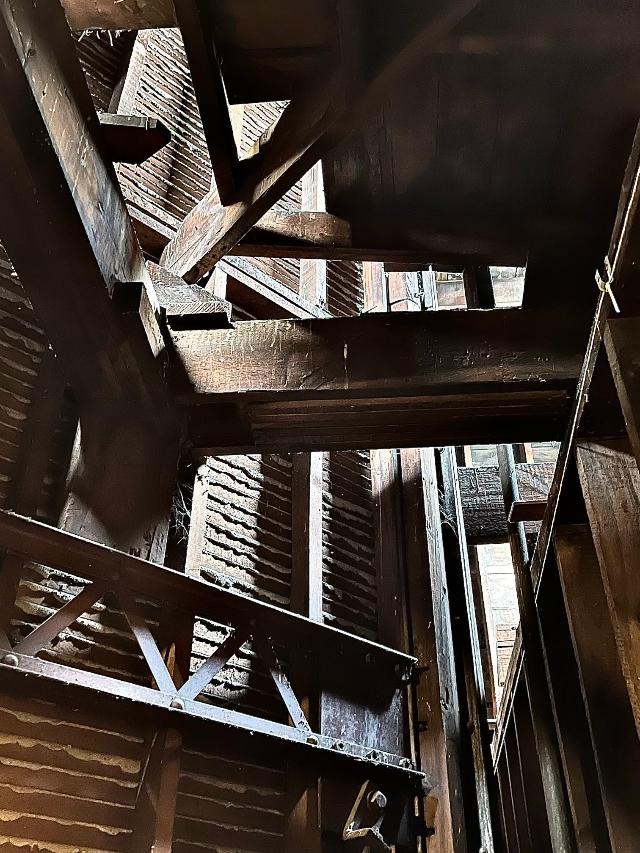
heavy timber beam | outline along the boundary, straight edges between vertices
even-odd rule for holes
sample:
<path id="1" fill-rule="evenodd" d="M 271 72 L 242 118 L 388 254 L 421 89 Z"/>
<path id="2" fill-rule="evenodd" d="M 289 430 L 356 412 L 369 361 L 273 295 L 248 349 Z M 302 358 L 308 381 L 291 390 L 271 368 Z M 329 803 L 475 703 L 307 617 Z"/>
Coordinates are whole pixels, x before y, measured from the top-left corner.
<path id="1" fill-rule="evenodd" d="M 173 607 L 179 606 L 204 618 L 237 620 L 246 625 L 253 621 L 276 641 L 322 654 L 327 670 L 335 669 L 335 661 L 339 659 L 347 665 L 363 664 L 368 659 L 375 662 L 376 679 L 380 681 L 387 677 L 397 682 L 396 668 L 409 670 L 415 660 L 407 655 L 298 615 L 196 579 L 187 577 L 183 574 L 17 515 L 0 511 L 0 546 L 12 552 L 25 555 L 34 561 L 94 580 L 112 579 L 115 574 L 133 593 L 146 594 Z"/>
<path id="2" fill-rule="evenodd" d="M 578 323 L 569 328 L 554 313 L 510 310 L 379 314 L 345 319 L 245 322 L 230 330 L 174 333 L 172 337 L 179 371 L 192 384 L 175 389 L 183 403 L 202 403 L 191 408 L 191 439 L 195 447 L 223 453 L 242 447 L 249 453 L 275 447 L 301 450 L 376 447 L 425 446 L 446 441 L 464 443 L 499 440 L 500 435 L 557 438 L 561 434 L 567 406 L 578 375 L 583 342 Z"/>
<path id="3" fill-rule="evenodd" d="M 343 84 L 338 75 L 329 80 L 322 80 L 313 91 L 299 94 L 293 101 L 254 155 L 242 163 L 244 178 L 238 185 L 235 202 L 227 207 L 220 206 L 216 191 L 210 192 L 188 215 L 174 238 L 163 253 L 162 263 L 177 274 L 193 282 L 207 273 L 223 255 L 228 254 L 256 222 L 341 138 L 386 96 L 428 49 L 449 33 L 477 4 L 479 0 L 446 0 L 434 6 L 430 3 L 424 18 L 404 22 L 409 35 L 396 51 L 372 76 L 352 104 L 345 102 Z"/>
<path id="4" fill-rule="evenodd" d="M 3 165 L 3 190 L 0 202 L 0 236 L 52 344 L 81 407 L 84 473 L 76 480 L 75 487 L 107 525 L 124 533 L 156 513 L 172 486 L 178 437 L 174 419 L 154 356 L 163 348 L 152 309 L 146 313 L 145 328 L 152 341 L 137 349 L 110 298 L 117 283 L 150 282 L 113 169 L 104 156 L 101 130 L 62 8 L 56 0 L 16 3 L 0 2 L 0 149 Z"/>
<path id="5" fill-rule="evenodd" d="M 136 30 L 153 28 L 176 27 L 174 4 L 171 0 L 67 0 L 66 0 L 61 1 L 70 26 L 74 30 L 79 31 L 95 29 Z"/>

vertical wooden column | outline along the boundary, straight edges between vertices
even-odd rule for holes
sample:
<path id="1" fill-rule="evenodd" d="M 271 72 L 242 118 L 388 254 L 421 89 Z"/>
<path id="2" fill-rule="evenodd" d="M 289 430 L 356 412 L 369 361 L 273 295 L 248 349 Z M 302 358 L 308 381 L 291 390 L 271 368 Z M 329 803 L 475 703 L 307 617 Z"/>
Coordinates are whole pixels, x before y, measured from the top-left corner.
<path id="1" fill-rule="evenodd" d="M 435 456 L 432 449 L 400 450 L 402 481 L 402 498 L 405 529 L 405 556 L 407 571 L 407 597 L 409 609 L 411 652 L 417 657 L 420 676 L 414 695 L 414 709 L 419 730 L 419 754 L 421 769 L 425 772 L 432 787 L 425 801 L 425 821 L 436 832 L 429 841 L 429 853 L 467 853 L 467 843 L 460 763 L 460 717 L 455 668 L 448 586 L 446 581 Z"/>
<path id="2" fill-rule="evenodd" d="M 454 643 L 464 674 L 464 692 L 468 728 L 470 737 L 475 793 L 474 811 L 477 817 L 480 846 L 488 853 L 494 853 L 494 837 L 493 828 L 498 821 L 497 793 L 494 784 L 487 715 L 486 697 L 471 576 L 455 452 L 453 446 L 440 450 L 441 468 L 445 503 L 451 515 L 450 521 L 455 527 L 455 542 L 451 542 L 448 550 L 445 543 L 446 567 L 452 614 L 454 618 Z M 466 815 L 469 823 L 469 808 Z"/>
<path id="3" fill-rule="evenodd" d="M 600 569 L 603 586 L 618 654 L 637 731 L 640 735 L 640 632 L 637 627 L 640 611 L 640 475 L 635 458 L 619 444 L 606 445 L 591 443 L 578 443 L 576 451 L 578 470 Z"/>
<path id="4" fill-rule="evenodd" d="M 466 304 L 467 308 L 471 308 L 492 309 L 496 307 L 491 275 L 490 270 L 488 266 L 472 266 L 464 269 L 463 274 Z"/>
<path id="5" fill-rule="evenodd" d="M 292 562 L 290 599 L 291 609 L 319 622 L 323 621 L 322 572 L 322 521 L 323 453 L 292 453 Z M 320 803 L 320 781 L 318 773 L 313 767 L 301 762 L 287 762 L 287 817 L 285 831 L 285 853 L 296 853 L 303 850 L 313 853 L 321 853 Z M 292 649 L 292 677 L 303 709 L 313 729 L 318 730 L 320 696 L 311 694 L 306 683 L 304 662 L 296 660 L 296 650 Z"/>
<path id="6" fill-rule="evenodd" d="M 312 304 L 321 307 L 326 304 L 327 294 L 327 264 L 326 260 L 306 259 L 300 259 L 300 296 Z M 322 176 L 322 166 L 320 162 L 305 174 L 302 180 L 302 211 L 325 211 L 325 203 Z"/>
<path id="7" fill-rule="evenodd" d="M 133 828 L 132 849 L 144 853 L 171 853 L 172 849 L 178 794 L 183 741 L 182 731 L 164 726 L 150 732 L 146 762 L 143 768 L 136 801 Z M 167 613 L 166 626 L 167 637 L 163 653 L 166 665 L 177 687 L 181 686 L 189 675 L 192 640 L 192 615 L 178 611 Z"/>
<path id="8" fill-rule="evenodd" d="M 525 675 L 532 713 L 534 731 L 544 788 L 553 853 L 576 853 L 577 849 L 566 783 L 563 771 L 560 748 L 556 731 L 545 661 L 545 655 L 532 580 L 528 564 L 528 551 L 523 523 L 508 525 L 520 617 L 520 627 L 524 651 Z M 497 449 L 503 493 L 507 515 L 514 500 L 519 499 L 513 452 L 510 446 L 502 445 Z"/>
<path id="9" fill-rule="evenodd" d="M 631 851 L 637 843 L 637 781 L 640 764 L 640 746 L 628 692 L 619 658 L 594 544 L 588 526 L 576 526 L 557 529 L 554 539 L 555 550 L 587 714 L 612 850 L 616 853 Z"/>
<path id="10" fill-rule="evenodd" d="M 363 292 L 364 296 L 363 305 L 363 313 L 382 312 L 389 311 L 386 278 L 383 262 L 363 262 Z"/>

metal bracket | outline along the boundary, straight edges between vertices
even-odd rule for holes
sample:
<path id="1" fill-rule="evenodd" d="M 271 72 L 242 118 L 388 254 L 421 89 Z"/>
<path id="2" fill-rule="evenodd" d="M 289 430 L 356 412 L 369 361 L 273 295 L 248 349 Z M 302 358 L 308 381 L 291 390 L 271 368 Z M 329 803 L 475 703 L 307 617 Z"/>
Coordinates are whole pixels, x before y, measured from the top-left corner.
<path id="1" fill-rule="evenodd" d="M 612 289 L 614 278 L 612 266 L 607 254 L 604 259 L 604 266 L 606 278 L 603 278 L 598 269 L 595 274 L 596 283 L 600 291 L 608 294 L 615 312 L 620 314 L 620 309 Z"/>
<path id="2" fill-rule="evenodd" d="M 344 842 L 349 844 L 349 848 L 370 853 L 392 853 L 392 848 L 384 841 L 380 828 L 384 819 L 387 802 L 387 796 L 368 780 L 361 787 L 344 827 L 342 837 Z"/>

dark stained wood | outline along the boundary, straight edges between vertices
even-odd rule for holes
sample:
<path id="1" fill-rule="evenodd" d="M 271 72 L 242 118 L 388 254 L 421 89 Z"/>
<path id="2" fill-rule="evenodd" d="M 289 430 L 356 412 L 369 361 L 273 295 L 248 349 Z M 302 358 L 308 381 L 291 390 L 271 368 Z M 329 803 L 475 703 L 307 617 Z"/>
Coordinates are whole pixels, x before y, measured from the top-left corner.
<path id="1" fill-rule="evenodd" d="M 464 518 L 468 539 L 472 542 L 495 542 L 506 541 L 508 535 L 507 522 L 497 466 L 461 467 L 459 472 Z M 520 494 L 526 506 L 539 504 L 545 502 L 554 473 L 554 465 L 550 463 L 516 463 L 516 475 Z M 535 525 L 525 521 L 527 535 L 535 534 L 537 530 Z"/>
<path id="2" fill-rule="evenodd" d="M 143 116 L 127 115 L 101 112 L 99 116 L 100 125 L 107 154 L 113 162 L 123 162 L 133 164 L 139 164 L 148 159 L 170 142 L 171 138 L 171 133 L 168 128 L 160 119 Z"/>
<path id="3" fill-rule="evenodd" d="M 640 591 L 637 581 L 640 550 L 640 474 L 634 457 L 622 449 L 591 443 L 578 443 L 576 451 L 578 469 L 600 568 L 616 644 L 636 725 L 640 732 L 640 641 L 637 628 L 637 617 L 640 610 Z"/>
<path id="4" fill-rule="evenodd" d="M 429 45 L 446 35 L 477 4 L 477 0 L 456 0 L 428 11 L 421 19 L 414 20 L 405 39 L 378 69 L 355 104 L 340 103 L 340 88 L 338 79 L 324 80 L 314 89 L 293 100 L 266 141 L 246 163 L 245 177 L 238 187 L 237 201 L 227 209 L 221 208 L 214 195 L 210 193 L 189 215 L 163 254 L 163 265 L 190 280 L 196 280 L 213 267 L 216 261 L 229 252 L 269 209 L 323 154 L 332 144 L 372 110 L 421 58 Z"/>
<path id="5" fill-rule="evenodd" d="M 462 668 L 463 678 L 460 694 L 464 697 L 473 771 L 473 798 L 480 845 L 489 853 L 495 851 L 494 830 L 498 816 L 498 811 L 490 748 L 490 738 L 486 711 L 487 703 L 472 582 L 455 450 L 452 446 L 440 450 L 440 462 L 443 492 L 442 505 L 447 507 L 446 514 L 448 521 L 444 528 L 447 581 L 451 604 L 455 649 Z M 470 823 L 470 809 L 466 808 L 468 828 Z"/>
<path id="6" fill-rule="evenodd" d="M 440 853 L 466 851 L 467 847 L 460 764 L 460 716 L 447 585 L 445 571 L 436 468 L 433 449 L 400 451 L 407 574 L 407 591 L 410 613 L 412 651 L 418 659 L 420 678 L 414 693 L 414 707 L 418 722 L 420 765 L 433 787 L 424 802 L 426 826 L 436 829 L 429 842 L 431 850 Z"/>
<path id="7" fill-rule="evenodd" d="M 84 467 L 73 486 L 115 530 L 129 531 L 155 515 L 172 486 L 177 440 L 176 424 L 154 357 L 159 336 L 152 313 L 144 324 L 152 343 L 144 350 L 136 351 L 110 298 L 115 282 L 148 282 L 143 259 L 111 165 L 104 160 L 99 124 L 62 9 L 57 3 L 3 6 L 0 22 L 1 81 L 0 88 L 0 145 L 6 170 L 0 214 L 0 233 L 22 283 L 41 320 L 80 405 Z M 61 276 L 59 288 L 47 284 L 52 273 Z"/>
<path id="8" fill-rule="evenodd" d="M 512 523 L 531 521 L 540 521 L 543 519 L 546 507 L 546 500 L 517 500 L 512 503 L 508 516 L 508 521 Z"/>
<path id="9" fill-rule="evenodd" d="M 38 562 L 92 579 L 113 578 L 114 573 L 127 584 L 133 594 L 148 595 L 152 591 L 154 597 L 174 607 L 179 603 L 185 610 L 214 619 L 228 619 L 243 623 L 252 618 L 278 642 L 301 643 L 306 649 L 324 652 L 329 658 L 334 654 L 344 654 L 345 663 L 350 655 L 361 662 L 369 651 L 375 657 L 380 679 L 397 664 L 411 667 L 412 659 L 408 656 L 326 625 L 321 625 L 303 617 L 202 581 L 187 577 L 180 573 L 22 517 L 6 512 L 0 512 L 0 541 L 9 551 L 25 555 Z M 327 660 L 326 665 L 330 671 L 334 661 Z M 331 652 L 332 641 L 335 645 Z"/>
<path id="10" fill-rule="evenodd" d="M 577 847 L 571 819 L 570 802 L 562 766 L 561 753 L 556 729 L 545 661 L 545 652 L 537 610 L 534 588 L 528 565 L 528 550 L 523 524 L 509 523 L 509 535 L 520 619 L 526 682 L 530 700 L 535 738 L 540 762 L 553 853 L 576 853 Z M 501 444 L 498 449 L 501 482 L 506 506 L 519 499 L 512 448 Z"/>
<path id="11" fill-rule="evenodd" d="M 135 30 L 149 28 L 172 27 L 176 26 L 175 10 L 172 0 L 152 0 L 143 4 L 136 0 L 124 0 L 117 2 L 110 0 L 63 0 L 63 7 L 71 28 L 80 31 L 91 29 Z"/>
<path id="12" fill-rule="evenodd" d="M 488 266 L 477 266 L 464 267 L 463 275 L 466 303 L 467 308 L 474 308 L 491 309 L 495 308 L 495 299 L 490 270 Z"/>
<path id="13" fill-rule="evenodd" d="M 627 688 L 618 654 L 597 556 L 589 529 L 585 527 L 558 527 L 554 537 L 554 545 L 581 683 L 598 770 L 598 774 L 609 832 L 612 850 L 621 853 L 633 850 L 636 837 L 636 800 L 633 793 L 640 759 L 640 744 Z"/>
<path id="14" fill-rule="evenodd" d="M 376 568 L 378 640 L 395 648 L 403 649 L 407 648 L 405 600 L 406 595 L 401 567 L 401 547 L 398 512 L 400 498 L 397 450 L 371 450 L 370 455 L 373 505 L 374 509 L 375 563 Z"/>
<path id="15" fill-rule="evenodd" d="M 579 324 L 569 328 L 552 312 L 523 312 L 519 310 L 426 312 L 320 320 L 260 321 L 239 323 L 229 331 L 175 333 L 172 337 L 179 364 L 193 386 L 185 398 L 200 402 L 214 401 L 217 395 L 243 393 L 243 399 L 274 399 L 295 392 L 299 399 L 321 397 L 408 396 L 414 392 L 453 394 L 471 385 L 487 390 L 531 391 L 543 389 L 570 389 L 575 382 L 582 355 L 583 338 Z M 238 369 L 229 372 L 226 359 L 236 360 Z M 385 351 L 384 360 L 375 356 Z"/>
<path id="16" fill-rule="evenodd" d="M 552 439 L 560 436 L 581 357 L 581 333 L 569 334 L 555 314 L 528 314 L 515 310 L 379 314 L 330 320 L 245 322 L 228 331 L 173 333 L 172 340 L 179 374 L 176 391 L 182 401 L 200 404 L 191 408 L 189 429 L 191 444 L 201 452 L 216 453 L 265 451 L 269 447 L 300 451 L 415 446 L 509 440 Z M 231 357 L 239 370 L 226 369 Z"/>
<path id="17" fill-rule="evenodd" d="M 623 413 L 628 435 L 636 460 L 640 460 L 640 397 L 638 344 L 640 332 L 640 317 L 614 317 L 607 321 L 604 336 L 604 341 L 614 381 Z"/>
<path id="18" fill-rule="evenodd" d="M 236 186 L 236 177 L 238 166 L 238 154 L 213 34 L 211 8 L 208 4 L 191 0 L 174 0 L 175 12 L 181 32 L 190 69 L 214 176 L 215 184 L 213 190 L 222 204 L 228 204 L 232 202 Z"/>
<path id="19" fill-rule="evenodd" d="M 322 584 L 322 521 L 323 453 L 297 453 L 292 455 L 292 535 L 291 606 L 294 611 L 318 622 L 323 621 Z"/>

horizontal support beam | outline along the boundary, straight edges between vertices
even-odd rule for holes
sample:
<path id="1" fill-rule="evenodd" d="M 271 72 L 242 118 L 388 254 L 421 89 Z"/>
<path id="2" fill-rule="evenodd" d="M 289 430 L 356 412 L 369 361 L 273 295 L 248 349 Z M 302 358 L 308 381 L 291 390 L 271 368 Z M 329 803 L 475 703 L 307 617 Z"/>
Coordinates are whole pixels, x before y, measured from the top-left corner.
<path id="1" fill-rule="evenodd" d="M 530 522 L 538 522 L 543 519 L 546 508 L 547 500 L 517 500 L 512 503 L 509 513 L 508 519 L 509 523 Z"/>
<path id="2" fill-rule="evenodd" d="M 216 453 L 424 446 L 558 439 L 562 434 L 568 407 L 579 372 L 583 342 L 579 322 L 568 329 L 552 311 L 493 310 L 372 314 L 356 318 L 244 322 L 229 330 L 172 334 L 176 365 L 175 392 L 182 402 L 192 404 L 189 429 L 192 445 L 200 452 Z"/>
<path id="3" fill-rule="evenodd" d="M 61 0 L 70 28 L 77 31 L 100 29 L 121 30 L 132 30 L 173 27 L 177 26 L 173 0 L 146 0 L 142 3 L 138 0 L 77 0 Z"/>
<path id="4" fill-rule="evenodd" d="M 507 519 L 497 466 L 464 467 L 458 468 L 465 529 L 468 540 L 473 543 L 506 542 L 508 536 Z M 546 507 L 546 499 L 554 473 L 554 465 L 550 463 L 516 463 L 516 475 L 519 489 L 526 511 L 535 508 L 537 514 L 541 505 Z M 534 533 L 536 529 L 527 524 L 525 529 L 527 533 Z M 539 520 L 539 516 L 534 519 L 518 518 L 518 520 L 525 521 Z"/>
<path id="5" fill-rule="evenodd" d="M 126 115 L 102 112 L 98 114 L 102 135 L 106 148 L 106 152 L 112 161 L 139 164 L 148 159 L 160 150 L 171 141 L 171 130 L 159 119 L 146 116 Z"/>
<path id="6" fill-rule="evenodd" d="M 362 638 L 206 582 L 187 577 L 183 574 L 12 513 L 0 511 L 0 547 L 44 565 L 70 572 L 84 578 L 126 585 L 131 592 L 152 597 L 165 604 L 215 621 L 243 625 L 255 624 L 263 632 L 288 648 L 298 647 L 318 655 L 317 665 L 324 675 L 332 675 L 338 659 L 344 667 L 356 666 L 366 674 L 370 670 L 377 683 L 386 682 L 396 687 L 402 683 L 403 673 L 410 672 L 415 662 L 414 658 Z"/>
<path id="7" fill-rule="evenodd" d="M 242 401 L 314 400 L 468 394 L 502 391 L 526 393 L 570 389 L 576 381 L 586 340 L 585 329 L 578 320 L 569 325 L 552 310 L 468 310 L 439 312 L 379 313 L 349 318 L 260 321 L 239 322 L 232 329 L 175 333 L 172 337 L 178 363 L 192 386 L 181 389 L 184 402 L 217 402 L 242 395 Z"/>
<path id="8" fill-rule="evenodd" d="M 306 761 L 315 760 L 320 766 L 329 763 L 343 768 L 350 762 L 356 761 L 366 772 L 383 775 L 419 788 L 424 778 L 422 773 L 414 769 L 409 759 L 338 738 L 309 732 L 298 728 L 204 702 L 179 697 L 151 688 L 103 675 L 19 654 L 11 653 L 0 658 L 0 672 L 5 688 L 9 684 L 23 692 L 43 692 L 50 701 L 57 689 L 63 689 L 66 698 L 71 691 L 83 690 L 83 700 L 89 692 L 95 701 L 102 703 L 116 700 L 127 705 L 130 711 L 147 710 L 164 716 L 164 724 L 176 728 L 192 725 L 194 720 L 220 725 L 220 735 L 227 737 L 234 733 L 243 733 L 272 742 L 278 748 L 306 754 Z"/>

